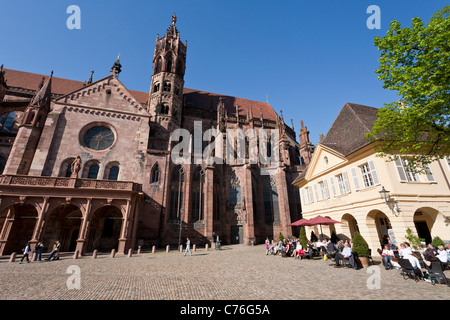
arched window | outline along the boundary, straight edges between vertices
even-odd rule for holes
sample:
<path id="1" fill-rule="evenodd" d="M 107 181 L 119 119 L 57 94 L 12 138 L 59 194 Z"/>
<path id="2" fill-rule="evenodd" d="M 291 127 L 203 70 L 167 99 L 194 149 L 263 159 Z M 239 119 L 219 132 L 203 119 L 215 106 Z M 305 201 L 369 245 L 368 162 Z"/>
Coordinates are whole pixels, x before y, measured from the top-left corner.
<path id="1" fill-rule="evenodd" d="M 151 171 L 151 178 L 150 183 L 157 183 L 159 182 L 160 172 L 159 166 L 156 162 Z"/>
<path id="2" fill-rule="evenodd" d="M 172 72 L 172 67 L 173 63 L 172 61 L 172 57 L 168 56 L 170 57 L 167 57 L 166 70 L 166 72 Z"/>
<path id="3" fill-rule="evenodd" d="M 171 83 L 169 81 L 165 81 L 167 82 L 164 82 L 163 91 L 168 92 L 172 91 L 171 90 Z"/>
<path id="4" fill-rule="evenodd" d="M 204 194 L 203 190 L 204 186 L 204 172 L 201 167 L 197 167 L 193 173 L 192 192 L 192 221 L 195 222 L 203 219 L 204 201 Z"/>
<path id="5" fill-rule="evenodd" d="M 278 195 L 275 180 L 271 177 L 267 176 L 264 178 L 263 191 L 264 202 L 265 214 L 265 223 L 270 224 L 280 220 L 279 206 L 278 201 Z"/>
<path id="6" fill-rule="evenodd" d="M 231 177 L 229 191 L 230 199 L 230 203 L 233 207 L 234 206 L 241 203 L 241 189 L 240 182 L 238 178 L 234 172 L 233 171 L 233 175 Z"/>
<path id="7" fill-rule="evenodd" d="M 179 220 L 181 211 L 183 207 L 182 203 L 183 203 L 184 179 L 184 169 L 180 164 L 173 169 L 171 177 L 170 197 L 169 214 L 169 220 Z"/>
<path id="8" fill-rule="evenodd" d="M 158 73 L 162 71 L 162 61 L 161 57 L 158 57 L 156 64 L 156 69 L 155 73 Z"/>
<path id="9" fill-rule="evenodd" d="M 156 83 L 153 88 L 153 93 L 158 92 L 160 88 L 160 83 Z"/>
<path id="10" fill-rule="evenodd" d="M 111 167 L 109 172 L 108 179 L 109 180 L 118 180 L 119 168 L 118 166 L 115 166 Z"/>
<path id="11" fill-rule="evenodd" d="M 90 179 L 97 179 L 98 174 L 99 170 L 99 166 L 96 164 L 92 164 L 89 168 L 88 174 L 87 178 Z"/>
<path id="12" fill-rule="evenodd" d="M 164 103 L 164 104 L 161 105 L 161 109 L 160 113 L 163 114 L 169 114 L 169 107 L 168 105 Z"/>

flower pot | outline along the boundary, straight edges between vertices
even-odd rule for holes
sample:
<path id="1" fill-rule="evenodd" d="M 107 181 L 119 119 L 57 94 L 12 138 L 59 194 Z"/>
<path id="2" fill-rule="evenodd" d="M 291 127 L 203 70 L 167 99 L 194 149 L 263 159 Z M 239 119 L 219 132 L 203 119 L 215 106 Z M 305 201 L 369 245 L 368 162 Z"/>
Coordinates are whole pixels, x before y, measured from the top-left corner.
<path id="1" fill-rule="evenodd" d="M 363 267 L 368 267 L 369 265 L 369 258 L 367 257 L 359 257 L 360 260 Z"/>

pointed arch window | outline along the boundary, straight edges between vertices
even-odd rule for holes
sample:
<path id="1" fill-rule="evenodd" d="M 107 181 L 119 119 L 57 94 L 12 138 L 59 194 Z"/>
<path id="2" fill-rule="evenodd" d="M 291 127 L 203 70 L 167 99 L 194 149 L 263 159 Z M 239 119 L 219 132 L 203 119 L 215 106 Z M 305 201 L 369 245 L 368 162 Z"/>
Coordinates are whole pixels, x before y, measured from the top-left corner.
<path id="1" fill-rule="evenodd" d="M 279 221 L 280 219 L 279 207 L 278 198 L 278 194 L 275 180 L 269 176 L 264 177 L 263 189 L 263 193 L 265 213 L 265 222 L 268 224 Z"/>
<path id="2" fill-rule="evenodd" d="M 234 172 L 231 178 L 229 190 L 230 202 L 231 205 L 234 206 L 241 203 L 241 189 L 240 182 L 238 178 Z"/>
<path id="3" fill-rule="evenodd" d="M 155 73 L 158 73 L 162 71 L 162 58 L 160 57 L 158 57 L 156 64 L 156 68 L 154 69 L 156 69 Z"/>
<path id="4" fill-rule="evenodd" d="M 151 171 L 151 178 L 150 183 L 158 183 L 159 181 L 160 175 L 160 171 L 158 163 L 157 164 L 156 162 Z"/>
<path id="5" fill-rule="evenodd" d="M 204 201 L 204 194 L 203 190 L 204 186 L 204 178 L 205 174 L 201 167 L 197 167 L 194 172 L 193 176 L 192 189 L 192 221 L 195 222 L 203 219 Z"/>
<path id="6" fill-rule="evenodd" d="M 168 56 L 170 57 L 167 57 L 166 70 L 166 72 L 172 72 L 172 66 L 173 64 L 172 57 Z"/>
<path id="7" fill-rule="evenodd" d="M 170 197 L 169 212 L 169 220 L 180 220 L 180 211 L 183 206 L 183 202 L 184 180 L 185 170 L 180 164 L 173 169 L 171 177 Z"/>

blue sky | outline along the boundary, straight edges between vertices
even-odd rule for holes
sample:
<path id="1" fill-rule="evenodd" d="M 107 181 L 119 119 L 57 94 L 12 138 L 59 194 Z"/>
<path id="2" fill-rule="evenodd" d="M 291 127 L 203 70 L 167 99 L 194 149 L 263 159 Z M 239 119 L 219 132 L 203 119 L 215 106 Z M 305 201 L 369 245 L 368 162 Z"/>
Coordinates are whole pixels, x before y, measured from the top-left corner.
<path id="1" fill-rule="evenodd" d="M 95 0 L 12 1 L 0 0 L 0 29 L 3 33 L 0 49 L 0 63 L 8 68 L 49 75 L 52 69 L 55 76 L 82 81 L 89 79 L 91 69 L 95 70 L 94 80 L 106 76 L 120 52 L 123 67 L 119 78 L 129 89 L 148 92 L 149 88 L 156 34 L 164 35 L 174 12 L 178 17 L 177 25 L 183 41 L 188 42 L 185 87 L 265 102 L 267 95 L 270 104 L 278 113 L 283 110 L 284 119 L 289 125 L 292 118 L 298 135 L 301 119 L 309 129 L 312 142 L 316 144 L 321 133 L 325 135 L 345 102 L 364 104 L 378 108 L 397 99 L 396 92 L 384 90 L 374 71 L 378 66 L 379 53 L 373 43 L 374 36 L 385 36 L 391 20 L 398 20 L 405 26 L 409 26 L 413 17 L 420 17 L 426 23 L 437 10 L 448 5 L 450 1 L 384 0 L 329 0 L 315 1 L 293 0 L 278 1 L 256 0 L 208 0 L 137 1 Z M 81 10 L 81 30 L 69 30 L 65 24 L 69 16 L 66 12 L 69 5 L 78 5 Z M 381 29 L 367 29 L 366 22 L 371 14 L 365 13 L 369 5 L 378 5 L 381 11 Z"/>

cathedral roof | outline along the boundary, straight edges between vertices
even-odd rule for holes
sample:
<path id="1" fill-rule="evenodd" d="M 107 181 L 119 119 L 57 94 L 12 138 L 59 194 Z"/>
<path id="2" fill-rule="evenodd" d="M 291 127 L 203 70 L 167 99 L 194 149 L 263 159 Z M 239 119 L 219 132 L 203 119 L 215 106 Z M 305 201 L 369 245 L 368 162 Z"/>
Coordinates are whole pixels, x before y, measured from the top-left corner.
<path id="1" fill-rule="evenodd" d="M 198 90 L 184 88 L 184 97 L 186 105 L 190 107 L 209 111 L 211 108 L 216 111 L 220 96 L 222 97 L 228 114 L 236 114 L 236 104 L 240 115 L 247 116 L 248 112 L 252 114 L 254 118 L 260 118 L 261 112 L 264 119 L 269 120 L 276 121 L 277 117 L 277 113 L 272 108 L 269 103 L 256 101 Z M 34 92 L 42 80 L 44 75 L 10 69 L 4 69 L 8 87 L 12 91 L 17 91 Z M 85 82 L 55 77 L 53 77 L 51 87 L 53 95 L 65 95 L 81 88 L 85 85 Z M 138 91 L 128 90 L 141 104 L 146 104 L 150 93 Z"/>

